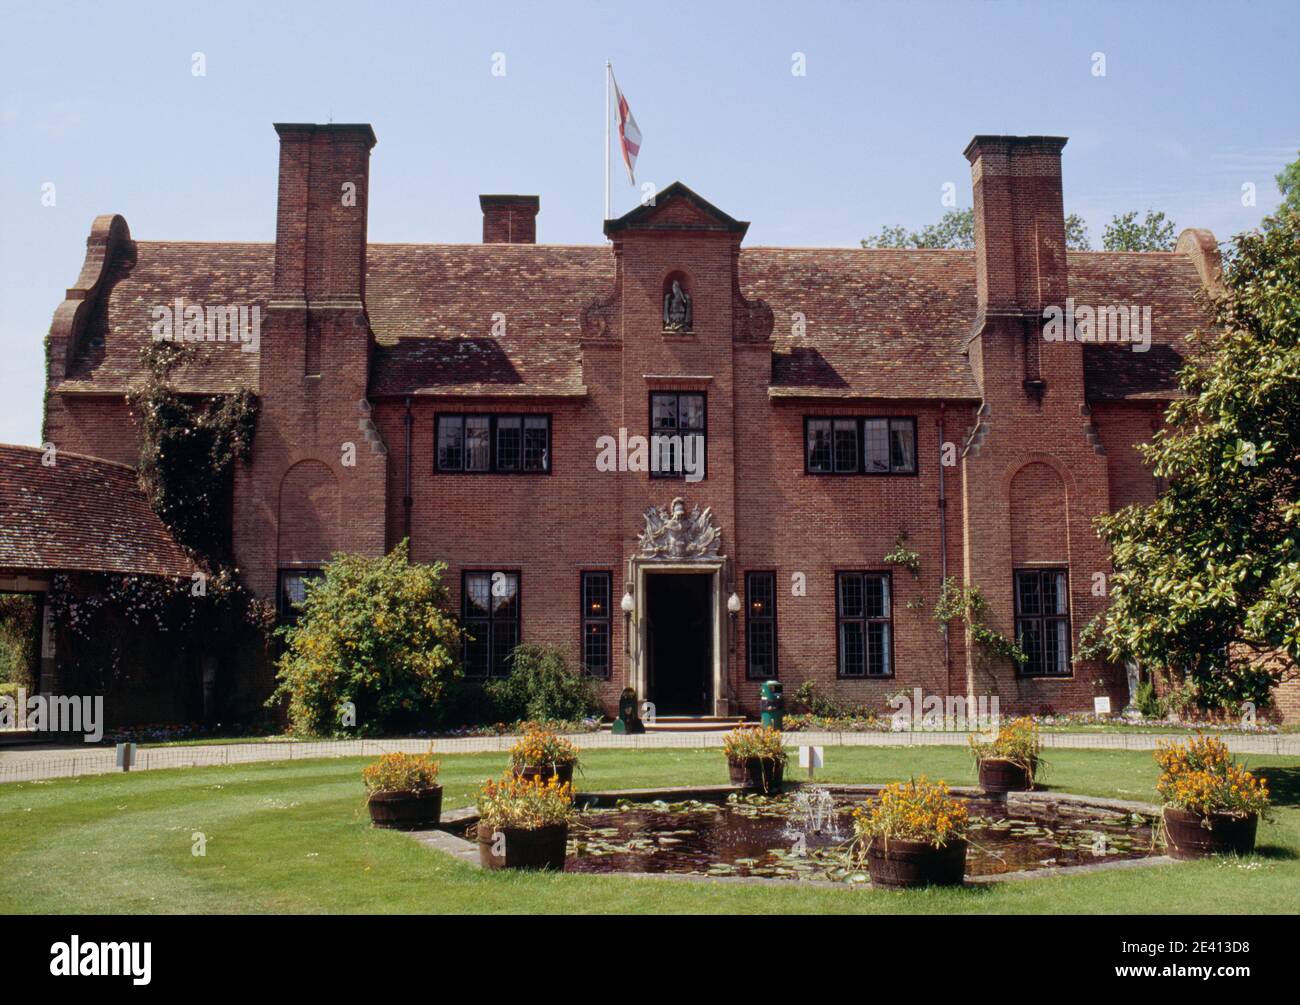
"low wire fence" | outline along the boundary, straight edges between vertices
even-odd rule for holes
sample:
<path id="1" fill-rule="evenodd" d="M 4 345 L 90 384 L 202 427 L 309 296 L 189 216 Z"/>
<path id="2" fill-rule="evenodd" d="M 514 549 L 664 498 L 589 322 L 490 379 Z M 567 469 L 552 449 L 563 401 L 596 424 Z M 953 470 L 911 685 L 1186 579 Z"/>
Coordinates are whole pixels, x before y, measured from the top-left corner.
<path id="1" fill-rule="evenodd" d="M 321 741 L 275 741 L 163 747 L 138 747 L 131 771 L 228 766 L 266 762 L 355 757 L 374 757 L 388 752 L 452 754 L 507 751 L 517 738 L 504 736 L 421 739 L 376 739 Z M 114 747 L 40 749 L 15 747 L 0 750 L 0 783 L 74 777 L 120 772 Z M 787 746 L 865 747 L 930 746 L 966 746 L 968 732 L 801 732 L 785 734 Z M 720 747 L 724 733 L 720 732 L 651 732 L 633 736 L 605 732 L 570 734 L 568 738 L 582 749 L 692 749 Z M 1043 745 L 1048 748 L 1107 750 L 1153 750 L 1160 740 L 1185 740 L 1191 735 L 1138 733 L 1043 733 Z M 1300 734 L 1275 735 L 1227 734 L 1222 737 L 1234 754 L 1300 755 Z"/>

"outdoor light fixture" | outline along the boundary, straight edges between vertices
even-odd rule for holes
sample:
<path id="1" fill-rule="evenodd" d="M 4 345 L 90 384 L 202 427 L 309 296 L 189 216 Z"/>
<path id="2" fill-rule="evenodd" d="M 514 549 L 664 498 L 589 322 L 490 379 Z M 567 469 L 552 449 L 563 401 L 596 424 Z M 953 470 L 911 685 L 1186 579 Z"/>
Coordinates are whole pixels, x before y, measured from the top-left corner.
<path id="1" fill-rule="evenodd" d="M 741 608 L 741 603 L 740 599 L 736 593 L 732 592 L 727 602 L 727 608 L 729 612 L 733 617 L 738 614 Z"/>
<path id="2" fill-rule="evenodd" d="M 630 591 L 630 586 L 627 586 L 620 602 L 620 607 L 624 615 L 624 656 L 630 656 L 631 619 L 635 606 L 635 602 Z"/>
<path id="3" fill-rule="evenodd" d="M 741 608 L 741 602 L 736 592 L 733 591 L 728 598 L 727 603 L 727 609 L 729 613 L 729 629 L 728 633 L 729 639 L 729 652 L 734 655 L 736 643 L 736 626 L 737 616 Z"/>

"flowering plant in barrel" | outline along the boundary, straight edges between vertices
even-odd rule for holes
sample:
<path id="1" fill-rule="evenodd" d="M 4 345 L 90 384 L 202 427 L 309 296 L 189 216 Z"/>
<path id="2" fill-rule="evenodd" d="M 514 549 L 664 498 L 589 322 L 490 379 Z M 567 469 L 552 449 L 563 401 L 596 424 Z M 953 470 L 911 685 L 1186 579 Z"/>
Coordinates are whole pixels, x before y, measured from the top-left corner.
<path id="1" fill-rule="evenodd" d="M 876 801 L 857 807 L 853 812 L 854 846 L 859 859 L 865 859 L 874 885 L 893 887 L 908 887 L 928 885 L 959 885 L 963 882 L 966 852 L 965 836 L 969 819 L 967 807 L 961 800 L 951 797 L 944 781 L 932 782 L 923 774 L 919 779 L 885 785 Z"/>
<path id="2" fill-rule="evenodd" d="M 377 826 L 402 828 L 436 825 L 440 817 L 442 789 L 438 782 L 440 763 L 430 755 L 418 755 L 395 752 L 383 755 L 362 771 L 363 782 L 368 792 L 368 806 L 372 821 Z"/>
<path id="3" fill-rule="evenodd" d="M 1248 853 L 1253 850 L 1259 816 L 1268 809 L 1269 791 L 1264 781 L 1235 763 L 1225 743 L 1216 737 L 1199 736 L 1186 742 L 1161 742 L 1154 756 L 1162 772 L 1156 786 L 1164 801 L 1163 822 L 1170 854 L 1178 858 L 1189 858 L 1224 852 Z"/>
<path id="4" fill-rule="evenodd" d="M 524 733 L 510 749 L 510 765 L 515 774 L 524 777 L 538 777 L 544 779 L 555 776 L 562 782 L 571 782 L 574 770 L 579 764 L 578 750 L 573 743 L 557 734 L 554 730 L 534 722 L 523 724 Z"/>
<path id="5" fill-rule="evenodd" d="M 1034 779 L 1042 762 L 1040 756 L 1042 744 L 1037 725 L 1025 716 L 1000 725 L 993 739 L 986 742 L 973 733 L 968 740 L 977 765 L 981 788 L 989 792 L 1021 791 L 1033 788 Z"/>
<path id="6" fill-rule="evenodd" d="M 500 779 L 484 781 L 477 798 L 479 816 L 477 831 L 481 864 L 486 868 L 563 869 L 569 824 L 574 814 L 574 795 L 572 785 L 557 778 L 525 777 L 508 772 Z"/>
<path id="7" fill-rule="evenodd" d="M 727 759 L 732 783 L 768 792 L 781 786 L 787 757 L 782 744 L 782 733 L 775 728 L 768 726 L 741 726 L 730 731 L 724 736 L 723 749 Z"/>

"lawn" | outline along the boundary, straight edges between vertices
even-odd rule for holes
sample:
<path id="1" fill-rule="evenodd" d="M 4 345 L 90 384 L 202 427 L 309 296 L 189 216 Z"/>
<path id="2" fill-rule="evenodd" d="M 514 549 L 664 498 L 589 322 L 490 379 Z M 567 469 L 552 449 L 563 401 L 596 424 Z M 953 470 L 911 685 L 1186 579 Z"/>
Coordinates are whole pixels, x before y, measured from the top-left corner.
<path id="1" fill-rule="evenodd" d="M 420 845 L 403 834 L 370 828 L 359 778 L 362 759 L 318 760 L 148 772 L 0 785 L 0 911 L 121 913 L 380 912 L 439 912 L 1030 913 L 1294 913 L 1300 903 L 1300 757 L 1247 757 L 1246 761 L 1269 777 L 1278 808 L 1260 830 L 1258 855 L 1245 861 L 1207 861 L 945 890 L 899 893 L 780 884 L 733 884 L 587 876 L 484 873 Z M 601 788 L 725 782 L 726 772 L 718 750 L 599 751 L 585 753 L 580 788 Z M 1155 764 L 1148 752 L 1052 750 L 1047 786 L 1083 794 L 1154 801 Z M 974 782 L 969 755 L 960 748 L 828 748 L 823 781 L 880 782 L 924 772 L 960 785 Z M 443 756 L 446 807 L 467 805 L 479 780 L 504 768 L 504 754 Z M 193 833 L 206 835 L 206 856 L 191 854 Z"/>

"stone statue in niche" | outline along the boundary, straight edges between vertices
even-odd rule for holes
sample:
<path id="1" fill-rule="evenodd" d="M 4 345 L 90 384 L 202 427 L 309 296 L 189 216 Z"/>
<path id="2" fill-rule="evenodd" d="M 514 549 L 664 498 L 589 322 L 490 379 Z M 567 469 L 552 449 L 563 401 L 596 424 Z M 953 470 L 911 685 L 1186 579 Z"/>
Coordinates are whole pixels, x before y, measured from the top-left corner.
<path id="1" fill-rule="evenodd" d="M 686 332 L 692 330 L 693 317 L 692 308 L 692 297 L 682 289 L 679 280 L 673 280 L 669 291 L 664 294 L 663 326 L 666 331 Z"/>

